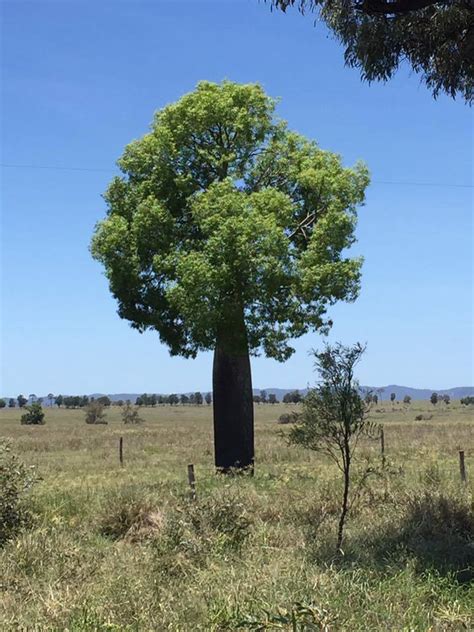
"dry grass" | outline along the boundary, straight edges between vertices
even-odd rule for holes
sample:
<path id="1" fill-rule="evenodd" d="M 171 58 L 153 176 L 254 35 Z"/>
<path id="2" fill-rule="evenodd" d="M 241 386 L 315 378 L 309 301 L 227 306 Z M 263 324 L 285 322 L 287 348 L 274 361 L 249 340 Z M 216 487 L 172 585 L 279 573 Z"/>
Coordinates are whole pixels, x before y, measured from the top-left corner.
<path id="1" fill-rule="evenodd" d="M 469 481 L 474 480 L 472 411 L 455 403 L 448 406 L 414 402 L 409 408 L 382 403 L 373 417 L 384 424 L 388 467 L 384 477 L 371 480 L 349 522 L 343 560 L 335 558 L 333 552 L 340 486 L 338 471 L 315 454 L 287 446 L 280 434 L 288 429 L 276 423 L 279 415 L 295 407 L 262 405 L 256 407 L 256 476 L 230 479 L 213 474 L 211 411 L 209 407 L 165 407 L 140 411 L 145 423 L 139 426 L 125 426 L 116 407 L 107 412 L 108 426 L 86 425 L 83 411 L 46 410 L 45 427 L 20 426 L 20 411 L 0 410 L 0 436 L 11 438 L 14 450 L 27 465 L 35 465 L 42 479 L 30 495 L 35 524 L 0 551 L 0 630 L 140 630 L 216 631 L 243 629 L 354 630 L 472 630 L 472 520 L 472 488 L 460 486 L 458 448 L 465 449 Z M 188 500 L 186 464 L 196 464 L 198 502 Z M 365 443 L 360 456 L 379 461 L 379 444 Z M 118 437 L 124 437 L 124 468 L 118 463 Z M 414 421 L 417 414 L 434 414 L 431 420 Z"/>

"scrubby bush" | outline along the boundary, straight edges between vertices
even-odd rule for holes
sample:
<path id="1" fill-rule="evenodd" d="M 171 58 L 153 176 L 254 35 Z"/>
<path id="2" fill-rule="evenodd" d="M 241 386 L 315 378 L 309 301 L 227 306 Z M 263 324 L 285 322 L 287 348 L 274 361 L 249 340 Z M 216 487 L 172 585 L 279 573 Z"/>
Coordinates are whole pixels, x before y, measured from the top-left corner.
<path id="1" fill-rule="evenodd" d="M 459 581 L 472 581 L 474 577 L 474 549 L 472 545 L 474 538 L 474 514 L 473 509 L 468 500 L 461 497 L 451 496 L 435 491 L 426 491 L 421 495 L 417 494 L 406 499 L 405 512 L 401 522 L 393 536 L 400 544 L 406 548 L 407 552 L 421 562 L 423 568 L 435 568 L 440 572 L 454 572 Z"/>
<path id="2" fill-rule="evenodd" d="M 124 424 L 138 424 L 144 421 L 139 415 L 138 411 L 136 407 L 132 406 L 130 402 L 128 402 L 123 406 L 121 414 Z"/>
<path id="3" fill-rule="evenodd" d="M 25 408 L 27 412 L 22 415 L 21 420 L 21 424 L 28 425 L 42 425 L 45 423 L 44 419 L 45 415 L 41 405 L 39 402 L 35 402 Z"/>
<path id="4" fill-rule="evenodd" d="M 105 506 L 99 522 L 99 530 L 101 534 L 114 540 L 125 539 L 136 541 L 150 537 L 160 530 L 163 524 L 163 514 L 147 500 L 129 492 L 112 494 Z"/>
<path id="5" fill-rule="evenodd" d="M 295 412 L 290 412 L 292 413 L 284 413 L 279 416 L 278 421 L 279 424 L 283 424 L 296 423 L 300 417 L 300 414 Z"/>
<path id="6" fill-rule="evenodd" d="M 106 424 L 108 423 L 105 417 L 104 406 L 101 402 L 97 400 L 92 400 L 85 408 L 85 420 L 87 424 Z"/>
<path id="7" fill-rule="evenodd" d="M 417 414 L 415 418 L 416 421 L 429 420 L 430 420 L 434 417 L 433 416 L 432 414 Z"/>
<path id="8" fill-rule="evenodd" d="M 215 556 L 239 553 L 251 532 L 252 520 L 246 505 L 233 494 L 227 492 L 193 502 L 185 502 L 166 515 L 163 529 L 153 543 L 159 572 L 174 575 L 189 571 L 189 567 L 205 567 Z"/>
<path id="9" fill-rule="evenodd" d="M 31 521 L 31 515 L 26 506 L 23 498 L 37 478 L 33 469 L 28 468 L 11 452 L 10 445 L 4 441 L 0 441 L 0 547 L 13 537 L 25 526 Z"/>

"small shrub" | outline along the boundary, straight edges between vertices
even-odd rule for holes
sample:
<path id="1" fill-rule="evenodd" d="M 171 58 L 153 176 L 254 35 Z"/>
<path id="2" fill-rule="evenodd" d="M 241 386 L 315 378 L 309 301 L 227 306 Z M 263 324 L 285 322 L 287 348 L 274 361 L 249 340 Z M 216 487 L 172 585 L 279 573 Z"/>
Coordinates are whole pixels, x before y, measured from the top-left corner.
<path id="1" fill-rule="evenodd" d="M 0 445 L 0 547 L 17 534 L 22 528 L 30 523 L 31 515 L 23 501 L 23 497 L 37 480 L 32 469 L 28 468 L 11 452 L 9 444 L 3 441 Z"/>
<path id="2" fill-rule="evenodd" d="M 42 425 L 45 423 L 44 419 L 45 415 L 41 405 L 39 402 L 35 402 L 25 408 L 27 412 L 22 415 L 21 420 L 21 424 L 26 425 Z"/>
<path id="3" fill-rule="evenodd" d="M 132 406 L 130 402 L 127 402 L 122 408 L 121 414 L 124 424 L 138 424 L 144 421 L 139 415 L 138 411 L 136 407 Z"/>
<path id="4" fill-rule="evenodd" d="M 108 423 L 105 417 L 104 407 L 103 403 L 97 400 L 93 400 L 85 408 L 85 420 L 87 424 L 106 424 Z"/>
<path id="5" fill-rule="evenodd" d="M 163 527 L 163 514 L 150 503 L 142 498 L 138 498 L 130 493 L 114 495 L 110 498 L 110 502 L 105 507 L 99 526 L 100 533 L 105 536 L 115 540 L 122 539 L 127 539 L 131 541 L 137 541 L 151 537 Z"/>
<path id="6" fill-rule="evenodd" d="M 301 415 L 300 413 L 293 412 L 289 413 L 282 413 L 278 419 L 278 423 L 281 424 L 297 423 Z"/>
<path id="7" fill-rule="evenodd" d="M 213 555 L 227 555 L 232 552 L 238 553 L 249 536 L 252 522 L 243 504 L 233 495 L 224 494 L 217 497 L 211 497 L 201 501 L 184 503 L 167 516 L 161 536 L 153 541 L 159 572 L 171 575 L 178 575 L 188 571 L 190 566 L 201 568 L 206 566 L 212 559 Z"/>

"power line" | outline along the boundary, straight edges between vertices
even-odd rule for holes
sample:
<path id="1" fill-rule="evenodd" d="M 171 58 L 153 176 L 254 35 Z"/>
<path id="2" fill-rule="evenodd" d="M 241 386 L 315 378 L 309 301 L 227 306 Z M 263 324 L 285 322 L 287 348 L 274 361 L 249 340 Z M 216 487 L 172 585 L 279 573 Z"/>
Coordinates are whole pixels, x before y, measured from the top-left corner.
<path id="1" fill-rule="evenodd" d="M 108 173 L 112 173 L 112 169 L 89 167 L 63 166 L 43 165 L 21 164 L 14 164 L 0 163 L 0 167 L 4 168 L 25 169 L 57 170 L 62 171 L 96 172 Z M 387 180 L 372 180 L 370 184 L 383 185 L 408 186 L 437 187 L 472 188 L 474 188 L 474 184 L 445 183 L 435 182 L 426 182 L 395 180 L 391 181 Z"/>
<path id="2" fill-rule="evenodd" d="M 5 168 L 28 169 L 58 170 L 69 171 L 75 171 L 98 172 L 104 172 L 111 173 L 112 169 L 98 168 L 79 167 L 61 166 L 39 165 L 17 164 L 10 164 L 0 163 L 0 167 Z"/>

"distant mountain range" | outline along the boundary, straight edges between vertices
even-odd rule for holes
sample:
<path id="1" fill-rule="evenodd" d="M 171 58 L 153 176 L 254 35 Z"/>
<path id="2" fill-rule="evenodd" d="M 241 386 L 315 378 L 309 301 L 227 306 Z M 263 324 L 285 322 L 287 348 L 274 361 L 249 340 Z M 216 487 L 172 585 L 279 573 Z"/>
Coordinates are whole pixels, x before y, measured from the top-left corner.
<path id="1" fill-rule="evenodd" d="M 440 395 L 449 395 L 452 400 L 459 399 L 468 396 L 474 396 L 474 386 L 455 387 L 447 389 L 421 389 L 395 385 L 389 385 L 382 387 L 373 387 L 361 386 L 361 389 L 370 391 L 377 394 L 380 400 L 389 400 L 391 393 L 395 393 L 396 400 L 402 400 L 406 395 L 410 396 L 413 400 L 428 400 L 433 392 L 437 392 Z M 265 389 L 254 389 L 254 394 L 259 395 L 262 390 L 266 390 L 267 396 L 274 393 L 280 402 L 286 394 L 297 389 L 266 388 Z M 111 401 L 126 400 L 135 401 L 142 393 L 120 393 L 116 394 L 107 394 Z M 97 398 L 106 394 L 102 393 L 93 393 L 88 396 Z M 50 405 L 46 396 L 43 396 L 44 405 Z M 299 389 L 300 393 L 304 395 L 308 389 Z M 9 397 L 2 397 L 8 402 Z"/>

